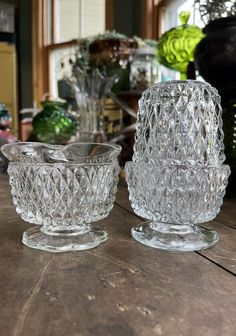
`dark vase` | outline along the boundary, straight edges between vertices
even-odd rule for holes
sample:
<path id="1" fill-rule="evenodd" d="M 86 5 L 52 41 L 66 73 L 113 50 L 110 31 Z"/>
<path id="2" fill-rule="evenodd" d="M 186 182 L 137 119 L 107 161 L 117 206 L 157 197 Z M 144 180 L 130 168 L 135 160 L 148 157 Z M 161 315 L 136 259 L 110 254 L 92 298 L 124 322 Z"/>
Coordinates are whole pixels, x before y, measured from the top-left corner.
<path id="1" fill-rule="evenodd" d="M 228 190 L 229 188 L 232 194 L 232 192 L 236 193 L 236 130 L 236 99 L 232 99 L 226 108 L 224 108 L 223 113 L 223 123 L 224 139 L 225 151 L 226 159 L 226 163 L 230 165 L 231 171 L 231 175 L 229 179 L 229 183 Z"/>
<path id="2" fill-rule="evenodd" d="M 206 34 L 205 38 L 200 41 L 195 50 L 195 66 L 199 71 L 200 75 L 207 81 L 217 88 L 222 98 L 222 104 L 224 108 L 228 104 L 229 100 L 235 97 L 236 89 L 236 16 L 232 17 L 220 18 L 209 23 L 202 31 Z"/>
<path id="3" fill-rule="evenodd" d="M 75 136 L 77 129 L 77 121 L 72 117 L 71 117 L 67 111 L 67 103 L 64 103 L 56 101 L 45 101 L 41 103 L 43 109 L 33 119 L 33 128 L 34 136 L 36 136 L 37 141 L 43 142 L 51 144 L 61 144 L 63 145 L 67 143 L 74 134 Z"/>

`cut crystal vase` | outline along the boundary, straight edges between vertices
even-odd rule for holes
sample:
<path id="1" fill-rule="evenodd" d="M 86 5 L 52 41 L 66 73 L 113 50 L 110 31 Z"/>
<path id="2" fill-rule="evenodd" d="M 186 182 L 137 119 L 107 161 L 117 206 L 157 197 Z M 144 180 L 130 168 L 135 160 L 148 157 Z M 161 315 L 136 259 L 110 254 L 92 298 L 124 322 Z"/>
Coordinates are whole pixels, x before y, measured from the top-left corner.
<path id="1" fill-rule="evenodd" d="M 121 149 L 119 145 L 77 143 L 65 146 L 55 146 L 39 143 L 15 143 L 2 146 L 2 152 L 10 161 L 8 169 L 13 200 L 17 212 L 24 220 L 37 226 L 24 231 L 22 242 L 32 248 L 55 252 L 64 252 L 90 249 L 107 240 L 107 232 L 101 227 L 89 224 L 107 217 L 113 206 L 117 189 L 118 175 L 120 170 L 117 158 Z"/>
<path id="2" fill-rule="evenodd" d="M 105 140 L 106 136 L 104 126 L 103 107 L 105 98 L 108 94 L 113 86 L 118 80 L 118 76 L 116 75 L 110 77 L 103 75 L 97 68 L 89 72 L 85 70 L 81 70 L 79 67 L 75 66 L 73 69 L 73 75 L 71 79 L 66 79 L 73 89 L 75 93 L 75 97 L 79 108 L 79 128 L 77 136 L 77 140 L 85 142 L 100 142 Z"/>
<path id="3" fill-rule="evenodd" d="M 139 102 L 139 107 L 133 161 L 127 163 L 125 167 L 131 205 L 136 213 L 149 220 L 132 230 L 132 236 L 138 241 L 146 245 L 160 249 L 175 251 L 190 251 L 204 249 L 213 245 L 219 240 L 218 233 L 201 225 L 210 221 L 219 213 L 223 200 L 230 170 L 228 165 L 223 164 L 225 159 L 224 150 L 220 98 L 216 90 L 206 83 L 195 81 L 170 81 L 157 84 L 144 92 Z"/>

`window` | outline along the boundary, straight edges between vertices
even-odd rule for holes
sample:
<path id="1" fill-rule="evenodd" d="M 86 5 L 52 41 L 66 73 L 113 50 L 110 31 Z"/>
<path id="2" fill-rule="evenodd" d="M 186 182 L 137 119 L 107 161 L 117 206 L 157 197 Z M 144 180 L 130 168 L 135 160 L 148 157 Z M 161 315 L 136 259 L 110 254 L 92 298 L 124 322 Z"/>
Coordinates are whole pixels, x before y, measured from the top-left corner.
<path id="1" fill-rule="evenodd" d="M 96 35 L 104 32 L 105 28 L 105 0 L 56 0 L 54 6 L 54 22 L 51 23 L 55 25 L 55 42 L 58 43 L 80 38 L 90 36 Z"/>
<path id="2" fill-rule="evenodd" d="M 81 27 L 81 1 L 75 0 L 66 1 L 68 0 L 57 0 L 56 4 L 55 13 L 55 36 L 56 42 L 63 42 L 71 40 L 80 37 Z"/>
<path id="3" fill-rule="evenodd" d="M 52 12 L 53 16 L 52 17 L 51 24 L 54 28 L 54 32 L 53 36 L 54 42 L 49 48 L 48 59 L 49 57 L 49 89 L 50 93 L 54 98 L 58 97 L 58 81 L 61 81 L 63 74 L 66 69 L 71 67 L 70 60 L 74 58 L 77 50 L 76 45 L 77 44 L 76 39 L 96 35 L 105 31 L 105 0 L 55 0 L 49 8 Z M 74 40 L 74 41 L 64 46 L 61 44 Z"/>
<path id="4" fill-rule="evenodd" d="M 64 74 L 67 73 L 70 75 L 71 69 L 71 60 L 74 61 L 76 56 L 77 46 L 72 44 L 64 47 L 55 47 L 49 50 L 49 89 L 50 93 L 53 98 L 57 98 L 59 95 L 59 85 L 64 82 L 63 79 Z"/>
<path id="5" fill-rule="evenodd" d="M 60 79 L 61 74 L 60 65 L 67 66 L 68 60 L 75 52 L 78 38 L 94 36 L 104 32 L 106 28 L 113 29 L 113 21 L 112 17 L 113 13 L 113 0 L 32 0 L 33 8 L 33 45 L 34 71 L 34 99 L 38 104 L 45 93 L 50 92 L 54 98 L 57 96 L 57 80 Z"/>
<path id="6" fill-rule="evenodd" d="M 190 11 L 190 17 L 188 23 L 190 24 L 194 24 L 200 27 L 204 27 L 205 25 L 200 16 L 200 14 L 198 6 L 196 5 L 194 0 L 170 0 L 166 5 L 164 10 L 163 21 L 163 32 L 167 31 L 168 30 L 181 24 L 179 17 L 178 17 L 182 10 L 183 11 Z"/>
<path id="7" fill-rule="evenodd" d="M 105 31 L 105 24 L 106 0 L 49 0 L 45 2 L 44 10 L 47 18 L 46 22 L 47 30 L 46 40 L 45 43 L 49 45 L 59 43 L 70 41 L 76 39 L 96 35 Z"/>

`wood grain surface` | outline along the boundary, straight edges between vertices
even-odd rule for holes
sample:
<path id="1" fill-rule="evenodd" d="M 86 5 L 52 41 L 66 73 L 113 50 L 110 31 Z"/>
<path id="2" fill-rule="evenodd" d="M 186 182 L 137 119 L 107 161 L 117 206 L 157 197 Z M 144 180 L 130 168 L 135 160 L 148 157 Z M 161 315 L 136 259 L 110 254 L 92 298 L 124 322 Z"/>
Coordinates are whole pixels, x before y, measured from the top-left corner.
<path id="1" fill-rule="evenodd" d="M 55 254 L 33 250 L 22 245 L 21 238 L 23 231 L 29 227 L 16 213 L 11 200 L 6 176 L 0 176 L 0 329 L 0 336 L 151 336 L 236 336 L 236 287 L 235 276 L 236 266 L 235 247 L 236 233 L 235 228 L 236 216 L 234 200 L 226 200 L 221 213 L 216 220 L 210 223 L 220 234 L 220 242 L 214 248 L 200 252 L 180 253 L 161 252 L 138 243 L 130 237 L 130 228 L 143 220 L 133 214 L 127 198 L 127 190 L 123 182 L 118 189 L 116 205 L 108 217 L 100 223 L 109 231 L 109 240 L 95 249 L 81 252 Z"/>

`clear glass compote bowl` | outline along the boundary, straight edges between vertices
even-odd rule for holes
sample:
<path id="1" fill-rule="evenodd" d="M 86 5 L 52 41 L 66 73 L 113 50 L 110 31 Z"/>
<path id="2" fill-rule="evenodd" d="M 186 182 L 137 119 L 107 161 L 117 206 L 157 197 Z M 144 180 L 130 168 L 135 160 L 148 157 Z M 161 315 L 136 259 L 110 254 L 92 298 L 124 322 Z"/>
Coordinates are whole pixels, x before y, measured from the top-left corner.
<path id="1" fill-rule="evenodd" d="M 204 249 L 214 245 L 219 239 L 217 232 L 213 230 L 205 228 L 199 224 L 208 222 L 214 219 L 219 212 L 222 205 L 230 169 L 226 164 L 219 167 L 206 167 L 179 165 L 159 165 L 144 163 L 126 162 L 126 174 L 129 192 L 129 197 L 132 207 L 137 215 L 149 220 L 132 229 L 132 236 L 138 241 L 146 245 L 160 249 L 175 251 L 188 251 Z"/>
<path id="2" fill-rule="evenodd" d="M 121 150 L 121 146 L 106 144 L 93 144 L 77 143 L 64 146 L 55 146 L 39 143 L 16 143 L 4 145 L 1 149 L 4 154 L 10 161 L 8 169 L 13 200 L 17 212 L 24 220 L 37 226 L 24 231 L 22 240 L 24 244 L 32 248 L 55 252 L 77 251 L 93 248 L 106 240 L 108 236 L 106 231 L 101 227 L 93 226 L 89 224 L 107 217 L 113 206 L 118 180 L 118 175 L 120 170 L 117 158 Z"/>

